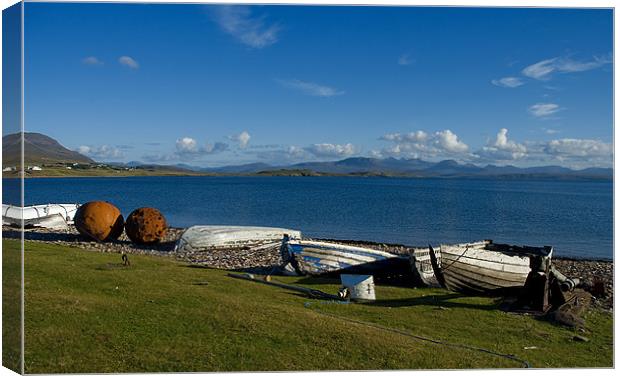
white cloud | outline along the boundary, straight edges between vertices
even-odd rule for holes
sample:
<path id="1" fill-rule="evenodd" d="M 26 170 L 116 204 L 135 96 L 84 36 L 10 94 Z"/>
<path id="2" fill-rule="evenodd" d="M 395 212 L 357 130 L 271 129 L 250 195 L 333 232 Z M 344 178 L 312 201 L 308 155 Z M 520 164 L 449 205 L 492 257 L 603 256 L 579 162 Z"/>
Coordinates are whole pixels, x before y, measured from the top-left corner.
<path id="1" fill-rule="evenodd" d="M 213 144 L 206 144 L 200 151 L 205 154 L 213 154 L 221 152 L 228 150 L 228 144 L 220 142 L 216 142 Z"/>
<path id="2" fill-rule="evenodd" d="M 304 149 L 309 152 L 315 156 L 323 158 L 330 157 L 348 157 L 353 155 L 357 152 L 357 148 L 353 144 L 349 143 L 340 145 L 340 144 L 323 143 L 319 144 L 314 144 Z"/>
<path id="3" fill-rule="evenodd" d="M 127 56 L 121 56 L 118 60 L 118 62 L 122 65 L 126 66 L 133 69 L 138 69 L 139 67 L 139 63 L 131 57 Z"/>
<path id="4" fill-rule="evenodd" d="M 184 137 L 182 138 L 177 140 L 175 146 L 176 144 L 176 151 L 179 153 L 197 153 L 198 151 L 198 145 L 197 141 L 192 138 L 188 137 Z"/>
<path id="5" fill-rule="evenodd" d="M 382 158 L 383 156 L 382 152 L 378 150 L 371 150 L 369 153 L 370 157 L 375 158 Z"/>
<path id="6" fill-rule="evenodd" d="M 521 145 L 515 143 L 515 142 L 508 140 L 507 134 L 508 130 L 502 127 L 496 136 L 496 141 L 491 145 L 499 149 L 515 150 L 519 150 L 524 149 Z"/>
<path id="7" fill-rule="evenodd" d="M 559 111 L 560 109 L 559 105 L 552 103 L 538 103 L 529 107 L 528 110 L 530 113 L 536 117 L 546 117 L 551 115 Z"/>
<path id="8" fill-rule="evenodd" d="M 411 58 L 409 54 L 404 54 L 400 56 L 397 62 L 399 65 L 406 66 L 413 64 L 415 61 L 415 60 Z"/>
<path id="9" fill-rule="evenodd" d="M 550 74 L 555 70 L 554 63 L 557 58 L 553 58 L 555 59 L 550 59 L 541 61 L 537 63 L 531 65 L 527 67 L 522 70 L 522 74 L 528 77 L 540 80 L 548 79 Z"/>
<path id="10" fill-rule="evenodd" d="M 273 164 L 293 163 L 309 161 L 324 160 L 333 160 L 346 158 L 359 153 L 359 148 L 350 143 L 342 144 L 320 143 L 302 147 L 294 145 L 282 146 L 278 149 L 274 150 L 252 151 L 246 153 L 255 155 L 259 158 Z"/>
<path id="11" fill-rule="evenodd" d="M 239 6 L 227 6 L 219 5 L 209 8 L 214 9 L 215 20 L 223 31 L 231 35 L 244 44 L 253 48 L 263 48 L 277 42 L 280 29 L 280 25 L 274 24 L 268 25 L 265 21 L 265 16 L 255 17 L 249 7 Z"/>
<path id="12" fill-rule="evenodd" d="M 236 135 L 230 136 L 229 135 L 229 139 L 238 143 L 239 148 L 244 149 L 248 146 L 249 141 L 251 137 L 249 133 L 246 131 L 244 131 Z"/>
<path id="13" fill-rule="evenodd" d="M 306 157 L 307 155 L 306 151 L 302 148 L 297 146 L 290 146 L 286 149 L 286 153 L 289 157 L 299 159 Z"/>
<path id="14" fill-rule="evenodd" d="M 440 148 L 449 152 L 456 153 L 462 153 L 468 151 L 468 145 L 458 140 L 458 136 L 449 130 L 443 130 L 445 131 L 435 132 L 435 144 L 441 147 Z"/>
<path id="15" fill-rule="evenodd" d="M 545 153 L 555 156 L 559 156 L 572 158 L 595 157 L 611 157 L 613 154 L 613 145 L 610 143 L 605 143 L 599 140 L 585 139 L 570 139 L 566 138 L 564 139 L 553 140 L 548 142 L 544 149 Z"/>
<path id="16" fill-rule="evenodd" d="M 307 95 L 313 96 L 326 97 L 330 97 L 334 96 L 343 95 L 345 92 L 331 87 L 322 85 L 315 83 L 295 79 L 293 80 L 276 80 L 285 87 L 297 90 Z"/>
<path id="17" fill-rule="evenodd" d="M 98 66 L 105 64 L 97 58 L 98 57 L 90 56 L 83 59 L 82 58 L 82 63 L 87 65 Z"/>
<path id="18" fill-rule="evenodd" d="M 166 154 L 160 153 L 162 154 L 151 154 L 143 155 L 142 158 L 145 161 L 150 163 L 154 163 L 169 162 L 178 161 L 178 157 L 176 155 Z"/>
<path id="19" fill-rule="evenodd" d="M 428 134 L 425 132 L 420 130 L 418 131 L 412 132 L 404 134 L 397 133 L 387 134 L 381 137 L 380 139 L 388 141 L 403 142 L 425 142 L 428 138 Z"/>
<path id="20" fill-rule="evenodd" d="M 612 62 L 610 57 L 605 56 L 601 57 L 595 55 L 591 61 L 577 61 L 567 57 L 557 57 L 541 61 L 531 65 L 523 69 L 522 74 L 528 77 L 540 80 L 549 80 L 554 73 L 569 73 L 580 72 L 595 69 Z"/>
<path id="21" fill-rule="evenodd" d="M 89 146 L 81 145 L 83 146 L 80 146 L 75 150 L 79 153 L 85 155 L 89 154 L 91 149 Z"/>
<path id="22" fill-rule="evenodd" d="M 258 158 L 265 161 L 270 164 L 279 165 L 287 163 L 293 163 L 310 160 L 314 156 L 302 147 L 291 145 L 289 146 L 279 145 L 277 149 L 269 148 L 265 150 L 252 150 L 245 152 L 250 155 L 254 155 Z"/>
<path id="23" fill-rule="evenodd" d="M 368 152 L 370 156 L 381 158 L 389 157 L 406 158 L 419 158 L 427 160 L 455 159 L 462 162 L 487 163 L 517 162 L 520 166 L 545 165 L 552 165 L 557 164 L 573 168 L 582 168 L 595 166 L 608 167 L 612 165 L 613 155 L 613 145 L 598 140 L 584 139 L 558 139 L 546 142 L 517 142 L 509 138 L 508 129 L 503 128 L 498 131 L 495 137 L 487 141 L 485 146 L 474 152 L 469 152 L 469 146 L 460 140 L 456 134 L 449 130 L 428 133 L 421 131 L 406 133 L 392 133 L 383 135 L 380 139 L 391 143 L 386 147 Z"/>
<path id="24" fill-rule="evenodd" d="M 491 81 L 492 84 L 497 86 L 509 88 L 515 88 L 520 86 L 524 84 L 522 80 L 523 79 L 521 79 L 517 77 L 506 77 L 499 79 L 495 79 Z"/>
<path id="25" fill-rule="evenodd" d="M 568 58 L 564 58 L 558 59 L 556 63 L 558 71 L 564 73 L 580 72 L 595 69 L 612 62 L 611 57 L 603 56 L 594 56 L 592 60 L 583 62 L 572 60 Z"/>
<path id="26" fill-rule="evenodd" d="M 482 158 L 493 160 L 514 160 L 521 159 L 527 156 L 527 149 L 525 145 L 517 143 L 507 138 L 508 130 L 502 127 L 496 136 L 495 140 L 492 141 L 475 154 Z"/>
<path id="27" fill-rule="evenodd" d="M 123 158 L 124 154 L 119 148 L 112 146 L 107 145 L 95 146 L 96 147 L 83 145 L 78 147 L 76 151 L 81 154 L 97 159 L 116 159 Z"/>
<path id="28" fill-rule="evenodd" d="M 390 142 L 394 144 L 384 148 L 379 152 L 375 150 L 374 155 L 415 158 L 427 158 L 432 159 L 446 157 L 452 157 L 456 155 L 467 156 L 469 148 L 467 144 L 459 140 L 457 135 L 450 130 L 444 130 L 429 134 L 423 131 L 418 131 L 406 133 L 392 133 L 384 135 L 379 139 Z"/>
<path id="29" fill-rule="evenodd" d="M 196 140 L 190 137 L 184 137 L 177 140 L 175 144 L 176 149 L 175 154 L 180 157 L 184 159 L 188 159 L 193 158 L 204 155 L 210 154 L 214 154 L 228 150 L 228 144 L 220 142 L 217 142 L 213 144 L 208 143 L 201 147 Z"/>
<path id="30" fill-rule="evenodd" d="M 566 138 L 562 139 L 557 139 L 546 142 L 528 142 L 528 154 L 526 159 L 530 164 L 534 163 L 537 165 L 553 165 L 557 164 L 563 166 L 573 168 L 600 167 L 613 167 L 613 144 L 591 139 L 577 139 Z"/>

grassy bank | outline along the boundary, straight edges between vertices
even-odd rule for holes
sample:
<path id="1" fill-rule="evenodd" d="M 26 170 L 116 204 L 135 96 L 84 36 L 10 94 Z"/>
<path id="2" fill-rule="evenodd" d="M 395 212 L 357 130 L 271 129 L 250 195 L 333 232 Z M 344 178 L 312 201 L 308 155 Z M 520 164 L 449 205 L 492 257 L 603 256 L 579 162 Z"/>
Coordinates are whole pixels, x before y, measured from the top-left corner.
<path id="1" fill-rule="evenodd" d="M 21 256 L 19 250 L 19 243 L 14 240 L 9 243 L 3 242 L 2 263 L 2 365 L 16 372 L 21 373 Z M 8 243 L 12 246 L 4 248 Z"/>
<path id="2" fill-rule="evenodd" d="M 53 245 L 28 242 L 26 252 L 26 337 L 25 365 L 27 373 L 72 372 L 211 371 L 459 368 L 521 367 L 513 360 L 461 348 L 446 347 L 366 325 L 350 322 L 347 318 L 403 330 L 416 335 L 484 348 L 526 359 L 533 367 L 611 367 L 613 352 L 612 314 L 591 311 L 586 317 L 588 342 L 576 342 L 571 339 L 578 332 L 526 316 L 502 313 L 493 299 L 461 296 L 443 290 L 377 286 L 378 301 L 366 304 L 323 304 L 290 291 L 227 277 L 225 271 L 190 267 L 166 258 L 131 255 L 132 267 L 121 268 L 119 255 L 98 253 Z M 280 281 L 308 286 L 332 293 L 337 291 L 339 281 L 296 277 L 275 277 Z M 4 240 L 4 261 L 18 250 L 19 242 Z M 312 301 L 309 308 L 303 304 Z"/>

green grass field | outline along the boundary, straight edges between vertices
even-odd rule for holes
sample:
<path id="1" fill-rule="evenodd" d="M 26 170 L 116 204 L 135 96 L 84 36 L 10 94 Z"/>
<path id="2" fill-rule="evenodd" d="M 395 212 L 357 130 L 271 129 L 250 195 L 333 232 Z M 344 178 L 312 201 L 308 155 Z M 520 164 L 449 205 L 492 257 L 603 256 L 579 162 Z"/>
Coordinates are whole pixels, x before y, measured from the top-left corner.
<path id="1" fill-rule="evenodd" d="M 476 351 L 440 345 L 366 325 L 350 322 L 348 318 L 452 343 L 481 347 L 500 353 L 513 354 L 536 367 L 613 367 L 613 318 L 611 314 L 593 310 L 586 315 L 587 331 L 588 342 L 572 341 L 576 331 L 527 316 L 505 313 L 497 309 L 498 302 L 488 298 L 460 296 L 443 290 L 378 285 L 376 289 L 377 302 L 364 304 L 325 304 L 285 289 L 229 278 L 226 271 L 192 267 L 166 258 L 147 256 L 130 256 L 132 267 L 121 267 L 119 254 L 105 254 L 58 246 L 27 242 L 25 257 L 26 302 L 25 367 L 26 373 L 206 371 L 324 370 L 408 369 L 522 367 L 516 361 Z M 337 280 L 290 277 L 273 277 L 279 281 L 311 287 L 335 294 L 339 284 Z M 11 263 L 19 248 L 17 241 L 3 240 L 3 261 Z"/>
<path id="2" fill-rule="evenodd" d="M 19 373 L 21 372 L 21 256 L 18 248 L 19 244 L 14 241 L 8 243 L 3 241 L 2 270 L 2 365 Z"/>

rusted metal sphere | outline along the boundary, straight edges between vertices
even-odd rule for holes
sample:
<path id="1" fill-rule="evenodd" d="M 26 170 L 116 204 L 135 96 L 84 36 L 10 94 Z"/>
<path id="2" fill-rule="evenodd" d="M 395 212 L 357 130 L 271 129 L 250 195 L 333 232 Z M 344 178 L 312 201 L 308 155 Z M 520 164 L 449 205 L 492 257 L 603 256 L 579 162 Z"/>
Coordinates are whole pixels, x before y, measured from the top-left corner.
<path id="1" fill-rule="evenodd" d="M 134 243 L 143 244 L 153 243 L 161 241 L 164 237 L 168 227 L 165 219 L 161 212 L 154 208 L 147 207 L 134 210 L 128 217 L 125 224 L 125 230 L 127 235 Z"/>
<path id="2" fill-rule="evenodd" d="M 116 239 L 122 234 L 124 222 L 123 217 L 119 209 L 110 203 L 102 201 L 91 201 L 79 207 L 74 217 L 74 223 L 79 233 L 100 242 L 107 241 L 111 241 Z"/>

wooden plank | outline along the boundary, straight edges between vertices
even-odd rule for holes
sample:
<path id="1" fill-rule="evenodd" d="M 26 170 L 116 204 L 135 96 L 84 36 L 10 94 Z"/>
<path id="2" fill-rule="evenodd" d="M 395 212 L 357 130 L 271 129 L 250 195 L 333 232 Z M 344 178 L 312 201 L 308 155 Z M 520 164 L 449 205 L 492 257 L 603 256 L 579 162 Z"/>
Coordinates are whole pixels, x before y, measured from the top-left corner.
<path id="1" fill-rule="evenodd" d="M 328 259 L 334 260 L 343 258 L 354 261 L 361 262 L 370 262 L 382 259 L 384 259 L 384 257 L 379 258 L 375 257 L 370 257 L 353 254 L 349 254 L 344 252 L 337 252 L 325 250 L 321 250 L 312 248 L 304 248 L 300 250 L 293 249 L 291 253 L 306 255 Z"/>
<path id="2" fill-rule="evenodd" d="M 469 260 L 460 259 L 458 260 L 444 259 L 445 261 L 441 268 L 444 270 L 448 270 L 452 268 L 457 268 L 470 270 L 479 274 L 483 274 L 503 276 L 504 279 L 511 280 L 511 276 L 515 277 L 526 275 L 531 271 L 529 267 L 518 268 L 520 269 L 515 271 L 514 267 L 510 267 L 510 270 L 502 270 L 498 267 L 502 265 L 494 264 L 489 267 L 483 263 L 478 262 L 477 264 L 470 263 Z"/>
<path id="3" fill-rule="evenodd" d="M 433 287 L 441 287 L 441 286 L 436 277 L 432 266 L 429 248 L 418 248 L 413 251 L 411 258 L 412 270 L 415 276 L 423 285 Z M 440 253 L 437 251 L 436 255 Z"/>
<path id="4" fill-rule="evenodd" d="M 509 273 L 527 273 L 530 271 L 529 260 L 525 260 L 522 264 L 518 265 L 510 264 L 504 264 L 500 262 L 486 260 L 475 258 L 471 258 L 464 256 L 458 256 L 445 253 L 444 252 L 441 263 L 443 268 L 449 268 L 451 264 L 455 263 L 466 264 L 479 267 L 485 269 Z"/>
<path id="5" fill-rule="evenodd" d="M 488 275 L 483 275 L 471 272 L 471 271 L 460 269 L 453 268 L 444 271 L 444 275 L 457 277 L 461 280 L 470 282 L 470 284 L 490 289 L 506 287 L 522 286 L 525 284 L 526 276 L 518 280 L 507 280 Z"/>
<path id="6" fill-rule="evenodd" d="M 447 288 L 452 291 L 463 292 L 471 292 L 475 294 L 487 294 L 490 290 L 479 287 L 481 286 L 472 285 L 468 282 L 459 279 L 455 276 L 444 275 Z"/>
<path id="7" fill-rule="evenodd" d="M 505 265 L 521 266 L 526 265 L 529 267 L 529 256 L 521 256 L 506 254 L 499 252 L 491 251 L 483 249 L 478 249 L 472 248 L 468 249 L 464 248 L 459 248 L 448 246 L 441 248 L 442 256 L 445 258 L 449 257 L 453 259 L 459 257 L 483 261 L 489 261 Z"/>
<path id="8" fill-rule="evenodd" d="M 301 240 L 297 241 L 294 240 L 289 242 L 289 245 L 296 245 L 304 247 L 311 247 L 316 249 L 320 249 L 331 250 L 368 256 L 375 257 L 373 256 L 393 257 L 397 256 L 391 253 L 373 249 L 371 248 L 367 248 L 351 246 L 334 243 L 321 242 L 313 241 L 305 241 Z"/>
<path id="9" fill-rule="evenodd" d="M 522 284 L 525 280 L 527 278 L 527 274 L 519 274 L 521 275 L 513 274 L 507 275 L 503 273 L 489 273 L 485 271 L 479 271 L 466 268 L 455 267 L 451 267 L 451 268 L 444 270 L 444 274 L 448 274 L 453 272 L 462 274 L 473 280 L 477 280 L 486 281 L 490 283 L 501 285 L 504 284 Z"/>

